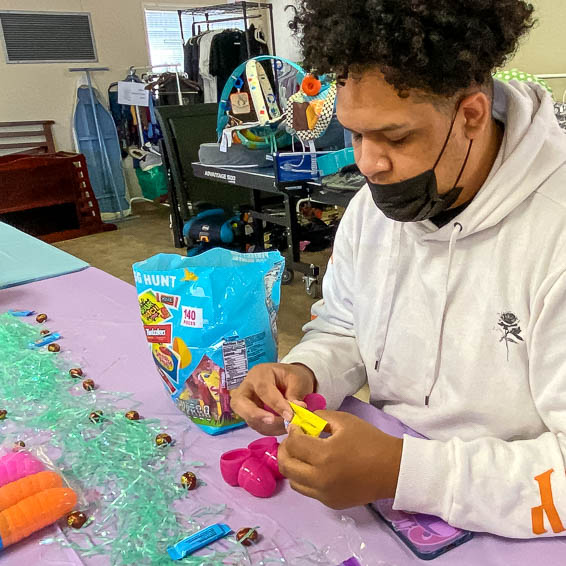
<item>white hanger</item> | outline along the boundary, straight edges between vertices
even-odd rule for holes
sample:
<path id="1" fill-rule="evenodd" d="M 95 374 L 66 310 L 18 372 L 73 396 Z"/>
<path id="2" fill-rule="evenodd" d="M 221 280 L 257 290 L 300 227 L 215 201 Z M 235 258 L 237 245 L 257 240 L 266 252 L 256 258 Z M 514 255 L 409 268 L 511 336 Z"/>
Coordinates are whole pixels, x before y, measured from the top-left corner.
<path id="1" fill-rule="evenodd" d="M 264 35 L 262 30 L 258 27 L 255 28 L 254 36 L 256 41 L 258 41 L 258 42 L 266 45 L 267 43 L 264 38 Z"/>

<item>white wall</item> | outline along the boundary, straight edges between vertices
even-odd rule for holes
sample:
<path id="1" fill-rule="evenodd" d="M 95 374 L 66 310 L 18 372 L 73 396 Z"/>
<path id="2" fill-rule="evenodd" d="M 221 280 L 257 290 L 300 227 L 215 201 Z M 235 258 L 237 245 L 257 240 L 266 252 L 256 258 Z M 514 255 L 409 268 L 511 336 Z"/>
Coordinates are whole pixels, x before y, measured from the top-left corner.
<path id="1" fill-rule="evenodd" d="M 144 7 L 178 8 L 206 4 L 206 0 L 152 0 L 0 0 L 0 9 L 16 10 L 85 11 L 91 13 L 99 61 L 92 66 L 109 66 L 111 72 L 98 74 L 95 81 L 101 92 L 106 93 L 109 84 L 124 77 L 130 65 L 149 65 L 145 28 Z M 63 150 L 72 148 L 71 123 L 77 76 L 66 69 L 71 66 L 91 66 L 79 64 L 7 64 L 0 54 L 0 121 L 37 120 L 53 119 L 56 123 L 54 129 L 57 148 Z M 563 36 L 566 25 L 566 0 L 534 0 L 540 24 L 532 33 L 508 67 L 516 66 L 530 73 L 566 73 L 566 41 Z M 287 27 L 293 11 L 284 12 L 284 6 L 297 0 L 273 0 L 277 54 L 297 61 L 301 59 L 299 46 Z M 561 98 L 566 86 L 566 81 L 552 81 L 556 96 Z"/>
<path id="2" fill-rule="evenodd" d="M 54 135 L 58 150 L 72 150 L 72 116 L 78 73 L 69 73 L 68 67 L 106 66 L 110 68 L 109 72 L 94 74 L 95 84 L 105 96 L 109 84 L 125 77 L 130 65 L 143 66 L 149 65 L 149 59 L 145 28 L 144 5 L 148 7 L 171 7 L 180 8 L 207 3 L 194 0 L 179 0 L 173 5 L 169 2 L 130 0 L 0 0 L 0 10 L 63 11 L 90 12 L 99 62 L 93 63 L 8 64 L 0 53 L 0 121 L 55 120 Z"/>
<path id="3" fill-rule="evenodd" d="M 539 22 L 522 44 L 515 58 L 508 63 L 506 67 L 511 68 L 515 67 L 533 74 L 566 74 L 566 0 L 531 0 L 536 10 L 536 16 Z M 566 88 L 566 80 L 554 80 L 547 81 L 554 91 L 555 98 L 561 100 Z"/>
<path id="4" fill-rule="evenodd" d="M 277 55 L 281 56 L 296 62 L 300 62 L 301 58 L 301 52 L 299 44 L 289 28 L 287 23 L 293 18 L 293 10 L 284 11 L 285 6 L 291 4 L 295 4 L 298 0 L 272 0 L 273 8 L 274 29 L 275 33 Z"/>

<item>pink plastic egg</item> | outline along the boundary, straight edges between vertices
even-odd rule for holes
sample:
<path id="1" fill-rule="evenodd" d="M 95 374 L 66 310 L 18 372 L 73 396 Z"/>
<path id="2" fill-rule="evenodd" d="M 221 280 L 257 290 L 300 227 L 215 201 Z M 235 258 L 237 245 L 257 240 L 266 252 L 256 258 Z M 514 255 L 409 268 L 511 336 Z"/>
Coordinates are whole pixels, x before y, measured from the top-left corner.
<path id="1" fill-rule="evenodd" d="M 316 393 L 312 393 L 305 396 L 304 401 L 307 406 L 307 409 L 312 412 L 320 410 L 325 410 L 327 405 L 326 400 L 322 395 Z"/>
<path id="2" fill-rule="evenodd" d="M 270 469 L 260 459 L 253 457 L 249 457 L 241 466 L 238 476 L 238 481 L 239 485 L 254 496 L 262 498 L 267 498 L 272 496 L 276 489 L 276 481 Z"/>
<path id="3" fill-rule="evenodd" d="M 239 485 L 238 480 L 238 475 L 242 464 L 252 456 L 252 451 L 246 448 L 229 451 L 223 454 L 220 459 L 220 466 L 221 474 L 225 482 L 232 486 L 236 487 Z"/>
<path id="4" fill-rule="evenodd" d="M 264 438 L 261 438 L 249 444 L 248 447 L 252 452 L 253 456 L 259 459 L 270 469 L 276 480 L 282 479 L 285 477 L 279 471 L 277 459 L 278 449 L 279 443 L 275 437 L 268 437 Z"/>

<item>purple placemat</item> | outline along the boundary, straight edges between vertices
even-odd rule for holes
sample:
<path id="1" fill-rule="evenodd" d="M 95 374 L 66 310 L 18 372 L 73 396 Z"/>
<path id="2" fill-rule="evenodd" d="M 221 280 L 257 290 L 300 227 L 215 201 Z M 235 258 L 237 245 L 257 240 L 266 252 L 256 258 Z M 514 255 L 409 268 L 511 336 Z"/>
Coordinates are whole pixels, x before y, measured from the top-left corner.
<path id="1" fill-rule="evenodd" d="M 194 491 L 194 497 L 207 504 L 228 504 L 231 510 L 224 518 L 231 527 L 238 528 L 252 524 L 261 526 L 264 537 L 263 545 L 275 544 L 284 549 L 291 549 L 304 538 L 320 549 L 343 535 L 342 515 L 352 517 L 369 553 L 377 564 L 381 561 L 398 566 L 421 564 L 371 512 L 363 507 L 341 512 L 331 510 L 316 501 L 305 498 L 294 492 L 283 482 L 273 498 L 266 500 L 256 499 L 241 490 L 227 486 L 221 479 L 218 464 L 220 455 L 227 450 L 244 446 L 259 436 L 253 431 L 245 428 L 213 439 L 191 424 L 173 404 L 162 386 L 149 352 L 140 320 L 135 288 L 95 268 L 89 268 L 83 271 L 0 291 L 0 311 L 28 308 L 48 313 L 47 327 L 62 334 L 61 347 L 73 357 L 100 386 L 108 390 L 132 392 L 142 405 L 136 409 L 147 418 L 158 417 L 166 422 L 189 461 L 200 460 L 208 464 L 198 472 L 207 485 Z M 525 541 L 514 541 L 486 535 L 477 535 L 473 540 L 433 561 L 437 566 L 530 566 L 543 563 L 548 566 L 563 566 L 566 562 L 566 540 L 561 538 Z M 39 546 L 39 539 L 57 534 L 56 528 L 49 528 L 1 554 L 2 566 L 12 566 L 48 564 L 52 566 L 109 565 L 109 559 L 102 557 L 81 559 L 71 551 L 57 546 Z M 363 418 L 390 434 L 400 436 L 411 431 L 395 419 L 371 406 L 352 398 L 346 400 L 342 408 Z M 191 512 L 188 504 L 178 509 Z"/>

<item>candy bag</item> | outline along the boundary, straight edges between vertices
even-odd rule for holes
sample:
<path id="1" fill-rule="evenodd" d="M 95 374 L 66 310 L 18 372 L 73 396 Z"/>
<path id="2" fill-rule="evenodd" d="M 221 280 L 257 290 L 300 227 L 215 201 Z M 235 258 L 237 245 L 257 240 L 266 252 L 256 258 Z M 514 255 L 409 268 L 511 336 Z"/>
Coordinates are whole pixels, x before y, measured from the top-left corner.
<path id="1" fill-rule="evenodd" d="M 278 252 L 243 254 L 220 248 L 214 248 L 193 258 L 170 254 L 160 254 L 133 265 L 142 321 L 153 358 L 166 389 L 177 406 L 207 433 L 215 435 L 246 424 L 230 409 L 230 391 L 238 386 L 252 367 L 258 364 L 277 361 L 277 336 L 276 319 L 280 301 L 281 276 L 284 268 L 284 260 Z"/>

